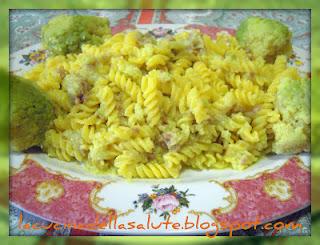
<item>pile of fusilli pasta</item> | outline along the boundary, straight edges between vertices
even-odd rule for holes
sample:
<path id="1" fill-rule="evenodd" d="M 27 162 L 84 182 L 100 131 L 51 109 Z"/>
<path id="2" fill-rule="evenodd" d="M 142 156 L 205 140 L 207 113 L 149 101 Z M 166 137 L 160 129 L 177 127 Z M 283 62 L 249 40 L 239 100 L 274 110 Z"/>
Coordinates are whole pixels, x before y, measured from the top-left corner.
<path id="1" fill-rule="evenodd" d="M 134 31 L 119 33 L 107 38 L 101 46 L 84 45 L 80 54 L 50 57 L 45 63 L 40 64 L 24 75 L 35 82 L 45 91 L 55 104 L 57 116 L 50 130 L 46 131 L 46 137 L 43 148 L 51 156 L 67 161 L 77 160 L 85 163 L 88 168 L 100 172 L 115 170 L 117 174 L 126 178 L 177 178 L 183 168 L 205 169 L 224 168 L 244 169 L 270 151 L 273 138 L 272 125 L 280 119 L 280 114 L 275 108 L 274 102 L 279 80 L 284 77 L 300 79 L 298 72 L 295 68 L 287 67 L 286 56 L 278 56 L 274 64 L 266 64 L 263 59 L 253 59 L 238 44 L 235 38 L 227 34 L 219 33 L 215 41 L 195 30 L 182 32 L 168 38 L 156 39 L 149 35 Z"/>

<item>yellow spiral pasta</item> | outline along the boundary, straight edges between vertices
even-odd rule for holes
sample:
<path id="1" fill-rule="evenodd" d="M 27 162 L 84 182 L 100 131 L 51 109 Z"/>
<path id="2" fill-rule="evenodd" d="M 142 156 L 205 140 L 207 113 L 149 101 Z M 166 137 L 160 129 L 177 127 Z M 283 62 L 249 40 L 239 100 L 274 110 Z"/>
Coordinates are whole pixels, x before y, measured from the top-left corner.
<path id="1" fill-rule="evenodd" d="M 47 133 L 43 147 L 50 157 L 55 157 L 65 161 L 81 160 L 91 171 L 106 172 L 113 170 L 123 178 L 177 178 L 183 168 L 204 169 L 226 168 L 243 169 L 251 165 L 265 154 L 271 151 L 274 138 L 273 125 L 282 119 L 275 105 L 275 98 L 280 81 L 284 78 L 301 79 L 297 68 L 287 67 L 287 58 L 279 55 L 274 63 L 267 63 L 261 58 L 254 59 L 239 45 L 234 37 L 220 32 L 215 40 L 195 30 L 180 32 L 172 36 L 158 39 L 135 30 L 120 33 L 107 37 L 101 45 L 97 46 L 87 44 L 82 46 L 82 53 L 51 57 L 25 74 L 26 78 L 34 81 L 52 100 L 55 106 L 57 117 Z"/>
<path id="2" fill-rule="evenodd" d="M 158 88 L 158 82 L 156 77 L 152 76 L 147 76 L 149 77 L 143 77 L 141 83 L 141 88 L 143 92 L 144 102 L 145 112 L 147 116 L 147 122 L 152 126 L 153 126 L 159 123 L 160 119 L 161 96 L 159 91 Z"/>
<path id="3" fill-rule="evenodd" d="M 157 161 L 152 161 L 146 164 L 138 164 L 136 168 L 137 176 L 134 177 L 145 178 L 177 178 L 179 175 L 181 167 L 181 165 L 171 166 L 166 166 L 165 164 L 156 162 Z"/>
<path id="4" fill-rule="evenodd" d="M 130 140 L 122 142 L 115 148 L 117 148 L 121 151 L 126 150 L 130 150 L 132 149 L 137 151 L 138 152 L 142 152 L 152 153 L 153 147 L 154 149 L 154 144 L 150 137 L 146 138 L 137 138 Z"/>
<path id="5" fill-rule="evenodd" d="M 55 132 L 57 131 L 51 129 L 46 132 L 46 138 L 44 144 L 44 150 L 45 148 L 48 152 L 49 157 L 50 156 L 57 157 L 62 160 L 69 161 L 75 160 L 82 161 L 85 159 L 85 152 L 81 150 L 81 141 L 79 142 L 80 137 L 75 132 L 69 131 L 68 130 L 63 132 L 64 133 Z"/>
<path id="6" fill-rule="evenodd" d="M 123 74 L 115 69 L 111 68 L 109 75 L 109 77 L 110 81 L 114 82 L 124 93 L 126 93 L 131 96 L 132 99 L 140 103 L 143 101 L 142 94 L 140 87 L 129 78 L 128 78 Z"/>
<path id="7" fill-rule="evenodd" d="M 215 165 L 216 165 L 217 161 L 216 157 L 211 153 L 205 153 L 207 154 L 202 154 L 197 156 L 194 158 L 190 160 L 191 166 L 192 168 L 199 169 L 208 169 L 216 167 L 217 168 Z"/>
<path id="8" fill-rule="evenodd" d="M 99 115 L 100 115 L 104 118 L 107 119 L 107 125 L 109 126 L 113 125 L 117 125 L 120 123 L 119 120 L 118 112 L 116 108 L 116 104 L 113 92 L 111 88 L 106 84 L 102 85 L 98 85 L 97 95 L 98 100 L 99 98 L 100 103 L 100 107 L 98 111 Z"/>
<path id="9" fill-rule="evenodd" d="M 146 62 L 146 64 L 147 70 L 151 70 L 158 67 L 164 66 L 167 62 L 169 58 L 166 56 L 161 54 L 157 54 L 153 56 Z"/>
<path id="10" fill-rule="evenodd" d="M 208 117 L 207 111 L 204 105 L 202 100 L 201 95 L 197 89 L 196 88 L 192 88 L 187 95 L 187 102 L 190 110 L 194 115 L 196 122 L 196 123 L 200 123 L 209 118 Z"/>

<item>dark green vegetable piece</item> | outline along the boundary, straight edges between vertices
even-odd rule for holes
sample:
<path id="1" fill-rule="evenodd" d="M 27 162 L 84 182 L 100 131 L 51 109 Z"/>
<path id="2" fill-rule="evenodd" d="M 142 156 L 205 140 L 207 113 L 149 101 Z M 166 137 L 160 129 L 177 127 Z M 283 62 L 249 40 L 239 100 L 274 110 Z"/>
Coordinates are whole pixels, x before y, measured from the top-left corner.
<path id="1" fill-rule="evenodd" d="M 30 81 L 14 75 L 10 75 L 10 139 L 11 149 L 14 151 L 22 151 L 34 146 L 40 146 L 44 139 L 44 135 L 50 124 L 55 117 L 54 108 L 49 99 Z"/>

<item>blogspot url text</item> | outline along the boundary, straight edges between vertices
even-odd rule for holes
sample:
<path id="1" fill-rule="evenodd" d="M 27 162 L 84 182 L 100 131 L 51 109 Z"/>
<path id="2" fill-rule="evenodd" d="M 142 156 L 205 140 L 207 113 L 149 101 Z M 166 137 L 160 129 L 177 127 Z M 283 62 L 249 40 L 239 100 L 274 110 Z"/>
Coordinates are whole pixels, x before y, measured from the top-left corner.
<path id="1" fill-rule="evenodd" d="M 149 214 L 145 223 L 140 223 L 133 221 L 129 221 L 125 223 L 118 222 L 118 218 L 117 215 L 109 216 L 109 220 L 99 221 L 97 217 L 95 222 L 86 224 L 76 223 L 65 223 L 67 224 L 50 223 L 45 225 L 38 223 L 23 223 L 23 214 L 20 212 L 19 219 L 18 228 L 22 230 L 29 230 L 31 229 L 36 230 L 43 229 L 50 230 L 48 229 L 60 230 L 70 228 L 96 231 L 109 229 L 110 230 L 128 231 L 132 230 L 141 231 L 152 230 L 156 231 L 161 229 L 175 231 L 182 230 L 184 231 L 193 229 L 204 232 L 207 237 L 212 238 L 216 237 L 219 232 L 227 232 L 228 236 L 232 237 L 234 231 L 240 229 L 245 230 L 252 229 L 256 230 L 261 223 L 258 217 L 254 221 L 240 222 L 229 222 L 231 223 L 223 222 L 201 221 L 199 215 L 186 216 L 183 222 L 176 222 L 172 221 L 170 215 L 166 220 L 159 222 L 154 222 Z M 273 223 L 267 223 L 262 225 L 261 229 L 267 230 L 271 230 L 273 229 L 278 231 L 291 228 L 293 230 L 300 229 L 300 233 L 302 230 L 302 225 L 294 222 L 286 223 L 280 221 Z"/>

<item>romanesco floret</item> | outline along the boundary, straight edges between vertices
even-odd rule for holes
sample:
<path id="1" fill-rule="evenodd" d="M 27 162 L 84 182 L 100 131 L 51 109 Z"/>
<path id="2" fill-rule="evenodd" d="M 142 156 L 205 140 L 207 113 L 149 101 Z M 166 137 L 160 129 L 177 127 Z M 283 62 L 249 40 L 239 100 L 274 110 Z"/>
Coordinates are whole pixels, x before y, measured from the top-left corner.
<path id="1" fill-rule="evenodd" d="M 274 125 L 273 129 L 275 136 L 275 140 L 272 147 L 273 151 L 278 154 L 283 153 L 296 153 L 304 151 L 309 151 L 310 145 L 310 81 L 306 80 L 293 80 L 289 78 L 283 78 L 280 82 L 276 96 L 276 106 L 280 113 L 282 118 L 282 120 Z"/>
<path id="2" fill-rule="evenodd" d="M 290 56 L 292 52 L 291 37 L 292 35 L 287 26 L 280 22 L 279 21 L 265 18 L 255 17 L 250 17 L 243 21 L 242 21 L 236 33 L 236 37 L 240 44 L 247 50 L 256 58 L 260 57 L 264 58 L 268 62 L 273 62 L 278 55 L 285 55 Z"/>

